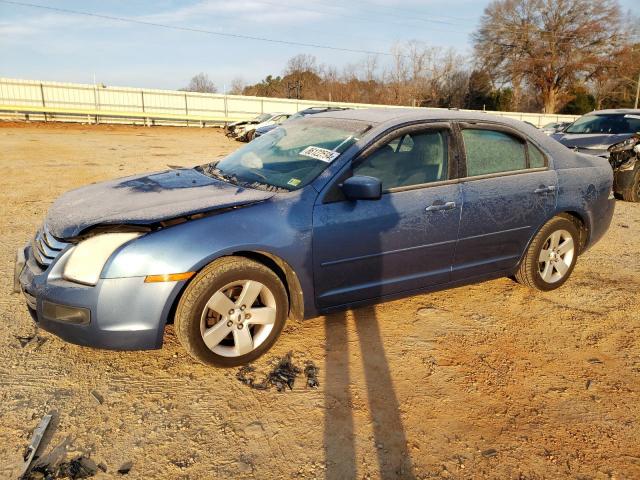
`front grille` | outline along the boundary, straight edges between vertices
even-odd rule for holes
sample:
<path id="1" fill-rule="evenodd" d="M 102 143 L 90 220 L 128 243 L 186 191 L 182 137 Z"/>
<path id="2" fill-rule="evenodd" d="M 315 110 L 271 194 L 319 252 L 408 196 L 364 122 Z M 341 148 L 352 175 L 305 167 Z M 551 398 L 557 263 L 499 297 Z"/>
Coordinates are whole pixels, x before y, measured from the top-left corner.
<path id="1" fill-rule="evenodd" d="M 68 243 L 57 240 L 47 229 L 45 224 L 43 228 L 38 231 L 32 241 L 32 250 L 34 258 L 37 264 L 44 269 L 48 267 L 66 247 Z"/>

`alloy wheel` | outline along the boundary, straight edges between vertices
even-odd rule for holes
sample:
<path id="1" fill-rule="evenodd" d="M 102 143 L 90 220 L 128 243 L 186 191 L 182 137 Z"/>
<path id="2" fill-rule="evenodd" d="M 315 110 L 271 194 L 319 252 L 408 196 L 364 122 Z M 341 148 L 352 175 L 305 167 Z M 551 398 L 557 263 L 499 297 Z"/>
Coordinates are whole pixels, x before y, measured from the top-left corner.
<path id="1" fill-rule="evenodd" d="M 227 357 L 236 357 L 248 354 L 262 344 L 269 336 L 274 327 L 276 320 L 276 302 L 273 293 L 263 284 L 254 280 L 244 280 L 230 283 L 216 291 L 208 301 L 201 315 L 200 329 L 202 338 L 207 347 L 216 354 Z"/>
<path id="2" fill-rule="evenodd" d="M 538 270 L 541 277 L 546 283 L 556 283 L 564 278 L 572 264 L 575 253 L 575 245 L 572 235 L 566 230 L 562 229 L 554 232 L 546 239 L 539 254 L 538 265 Z"/>

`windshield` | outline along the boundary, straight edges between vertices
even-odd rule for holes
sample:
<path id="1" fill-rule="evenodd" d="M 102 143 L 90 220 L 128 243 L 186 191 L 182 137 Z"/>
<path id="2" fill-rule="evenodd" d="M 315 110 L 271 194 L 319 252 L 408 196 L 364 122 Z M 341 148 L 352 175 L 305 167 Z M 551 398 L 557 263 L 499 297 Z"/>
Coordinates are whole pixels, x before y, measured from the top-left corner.
<path id="1" fill-rule="evenodd" d="M 297 121 L 286 123 L 268 133 L 257 138 L 218 162 L 199 167 L 202 172 L 208 175 L 221 178 L 232 183 L 242 184 L 258 188 L 274 188 L 292 190 L 304 187 L 323 171 L 331 162 L 360 138 L 360 136 L 371 126 L 361 121 L 330 118 L 302 118 Z"/>
<path id="2" fill-rule="evenodd" d="M 261 114 L 254 118 L 253 121 L 256 121 L 261 123 L 271 118 L 272 116 L 272 114 L 266 113 L 262 114 Z"/>
<path id="3" fill-rule="evenodd" d="M 599 114 L 597 115 L 585 115 L 577 120 L 565 130 L 565 133 L 578 134 L 592 134 L 596 133 L 605 134 L 631 134 L 640 131 L 640 115 L 622 114 Z"/>

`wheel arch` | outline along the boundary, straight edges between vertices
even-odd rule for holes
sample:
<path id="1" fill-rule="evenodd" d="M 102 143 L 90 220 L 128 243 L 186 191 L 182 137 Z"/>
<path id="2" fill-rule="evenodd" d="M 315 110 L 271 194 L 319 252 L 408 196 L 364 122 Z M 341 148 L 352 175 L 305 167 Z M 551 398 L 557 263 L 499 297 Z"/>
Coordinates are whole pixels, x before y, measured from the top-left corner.
<path id="1" fill-rule="evenodd" d="M 241 257 L 253 260 L 264 265 L 276 273 L 283 283 L 289 299 L 289 317 L 293 320 L 304 320 L 304 294 L 298 277 L 294 270 L 287 262 L 276 255 L 268 252 L 257 250 L 239 250 L 237 251 L 227 252 L 223 254 L 209 259 L 194 270 L 196 273 L 200 271 L 212 262 L 224 257 L 235 256 Z M 177 306 L 181 298 L 192 279 L 189 279 L 180 286 L 164 318 L 163 326 L 167 324 L 173 323 Z"/>
<path id="2" fill-rule="evenodd" d="M 516 266 L 516 270 L 523 260 L 533 240 L 543 227 L 554 217 L 563 217 L 568 219 L 574 223 L 580 234 L 578 253 L 579 256 L 584 251 L 589 239 L 589 227 L 586 219 L 586 215 L 574 210 L 565 210 L 561 211 L 557 211 L 536 229 L 528 240 Z"/>
<path id="3" fill-rule="evenodd" d="M 293 269 L 287 262 L 276 255 L 263 251 L 255 251 L 241 250 L 232 253 L 231 255 L 250 259 L 262 264 L 269 268 L 276 273 L 283 283 L 287 292 L 289 299 L 289 317 L 294 320 L 302 320 L 304 317 L 304 294 L 299 280 L 297 275 Z"/>
<path id="4" fill-rule="evenodd" d="M 588 244 L 590 235 L 590 227 L 588 222 L 588 218 L 586 215 L 574 210 L 565 210 L 567 211 L 557 212 L 555 216 L 561 216 L 567 218 L 573 222 L 578 230 L 580 235 L 579 242 L 578 255 L 580 255 L 585 249 Z"/>

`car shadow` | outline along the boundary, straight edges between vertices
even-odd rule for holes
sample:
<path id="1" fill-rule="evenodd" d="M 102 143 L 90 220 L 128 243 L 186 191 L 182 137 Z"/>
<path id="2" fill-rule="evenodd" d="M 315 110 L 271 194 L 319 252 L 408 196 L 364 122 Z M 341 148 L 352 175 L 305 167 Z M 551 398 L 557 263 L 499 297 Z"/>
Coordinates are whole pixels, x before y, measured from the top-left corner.
<path id="1" fill-rule="evenodd" d="M 366 384 L 369 412 L 372 425 L 380 478 L 387 479 L 415 479 L 401 416 L 399 402 L 394 389 L 391 371 L 386 356 L 376 313 L 374 307 L 365 307 L 353 311 L 354 320 Z M 347 327 L 347 317 L 345 313 L 334 313 L 325 318 L 326 346 L 326 362 L 324 438 L 327 480 L 356 478 L 358 473 L 353 412 L 354 407 L 351 396 L 350 355 Z"/>

